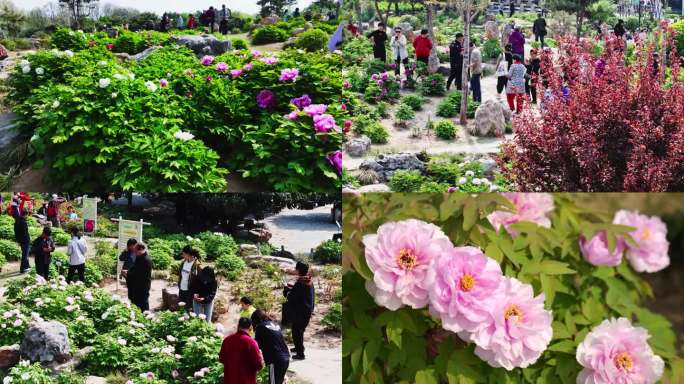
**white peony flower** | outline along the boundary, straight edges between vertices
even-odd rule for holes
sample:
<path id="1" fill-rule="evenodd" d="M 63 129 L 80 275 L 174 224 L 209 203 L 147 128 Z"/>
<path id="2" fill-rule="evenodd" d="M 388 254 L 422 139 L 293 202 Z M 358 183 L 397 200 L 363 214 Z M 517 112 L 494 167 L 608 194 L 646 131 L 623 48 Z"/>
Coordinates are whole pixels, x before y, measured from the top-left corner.
<path id="1" fill-rule="evenodd" d="M 118 338 L 117 340 L 118 344 L 122 345 L 120 346 L 125 346 L 127 345 L 127 341 L 126 340 L 122 338 Z"/>
<path id="2" fill-rule="evenodd" d="M 72 58 L 74 55 L 73 51 L 69 50 L 65 50 L 64 53 L 67 57 Z"/>
<path id="3" fill-rule="evenodd" d="M 199 339 L 195 336 L 190 336 L 192 337 L 188 337 L 188 341 L 190 342 L 194 342 L 198 340 Z"/>
<path id="4" fill-rule="evenodd" d="M 16 319 L 18 320 L 15 320 L 13 324 L 15 326 L 13 327 L 18 327 L 22 325 L 23 323 L 24 322 L 20 319 Z"/>
<path id="5" fill-rule="evenodd" d="M 180 140 L 185 141 L 192 140 L 194 137 L 194 135 L 188 132 L 180 131 L 179 131 L 174 134 L 174 137 Z"/>
<path id="6" fill-rule="evenodd" d="M 103 60 L 104 61 L 99 61 L 98 64 L 100 66 L 107 66 L 108 63 L 107 62 Z"/>
<path id="7" fill-rule="evenodd" d="M 472 177 L 476 174 L 471 170 L 467 171 L 465 173 L 466 178 L 467 177 Z"/>
<path id="8" fill-rule="evenodd" d="M 23 66 L 21 69 L 24 74 L 28 74 L 30 72 L 31 68 L 30 66 Z"/>
<path id="9" fill-rule="evenodd" d="M 21 375 L 22 380 L 28 381 L 30 378 L 30 374 L 27 372 L 26 372 Z"/>
<path id="10" fill-rule="evenodd" d="M 43 75 L 44 73 L 44 69 L 41 67 L 39 67 L 35 69 L 36 74 L 39 75 Z"/>
<path id="11" fill-rule="evenodd" d="M 472 181 L 473 184 L 476 185 L 480 185 L 482 183 L 480 179 L 476 178 L 475 177 Z"/>
<path id="12" fill-rule="evenodd" d="M 6 376 L 3 380 L 3 384 L 8 384 L 12 383 L 12 377 L 8 376 Z"/>
<path id="13" fill-rule="evenodd" d="M 156 84 L 151 81 L 147 81 L 146 83 L 145 81 L 145 85 L 149 91 L 154 92 L 158 89 Z"/>
<path id="14" fill-rule="evenodd" d="M 111 79 L 107 78 L 103 78 L 99 80 L 99 87 L 102 88 L 107 88 L 111 83 Z"/>
<path id="15" fill-rule="evenodd" d="M 466 184 L 467 180 L 465 177 L 460 177 L 458 181 L 460 185 Z"/>
<path id="16" fill-rule="evenodd" d="M 127 77 L 121 74 L 117 73 L 118 74 L 114 74 L 113 77 L 117 80 L 123 80 Z"/>
<path id="17" fill-rule="evenodd" d="M 20 61 L 19 64 L 20 67 L 29 66 L 30 64 L 30 62 L 28 60 L 24 59 Z"/>
<path id="18" fill-rule="evenodd" d="M 70 304 L 74 304 L 75 302 L 75 298 L 71 296 L 68 296 L 66 299 L 67 303 Z"/>
<path id="19" fill-rule="evenodd" d="M 115 92 L 111 94 L 111 98 L 116 98 L 118 95 L 119 94 Z"/>
<path id="20" fill-rule="evenodd" d="M 154 348 L 152 348 L 151 351 L 153 353 L 159 353 L 160 351 L 160 349 L 156 347 Z"/>
<path id="21" fill-rule="evenodd" d="M 206 315 L 204 314 L 199 314 L 198 317 L 203 320 L 206 320 Z"/>
<path id="22" fill-rule="evenodd" d="M 176 338 L 175 337 L 171 335 L 167 335 L 166 338 L 167 341 L 171 342 L 175 342 L 176 340 Z"/>
<path id="23" fill-rule="evenodd" d="M 60 102 L 57 100 L 55 100 L 52 104 L 52 108 L 55 109 L 59 107 L 60 106 Z"/>

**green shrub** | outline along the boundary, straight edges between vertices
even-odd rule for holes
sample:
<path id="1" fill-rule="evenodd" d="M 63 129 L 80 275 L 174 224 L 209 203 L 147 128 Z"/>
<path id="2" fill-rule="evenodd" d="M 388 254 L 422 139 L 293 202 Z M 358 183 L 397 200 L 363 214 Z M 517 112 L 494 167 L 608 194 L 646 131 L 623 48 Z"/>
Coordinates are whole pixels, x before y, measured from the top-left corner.
<path id="1" fill-rule="evenodd" d="M 354 118 L 353 130 L 356 134 L 368 136 L 373 144 L 387 144 L 389 137 L 389 132 L 381 123 L 366 115 L 359 115 Z"/>
<path id="2" fill-rule="evenodd" d="M 163 239 L 157 238 L 147 240 L 148 254 L 153 264 L 153 268 L 157 270 L 165 270 L 172 264 L 174 259 L 173 254 L 173 250 L 167 241 Z"/>
<path id="3" fill-rule="evenodd" d="M 14 228 L 12 224 L 0 224 L 0 239 L 3 239 L 12 240 L 15 238 L 14 233 Z"/>
<path id="4" fill-rule="evenodd" d="M 106 241 L 97 241 L 95 244 L 95 255 L 88 260 L 89 266 L 96 266 L 99 271 L 104 275 L 109 276 L 114 276 L 116 272 L 118 256 L 117 248 L 112 244 Z"/>
<path id="5" fill-rule="evenodd" d="M 498 38 L 492 38 L 487 40 L 486 40 L 484 44 L 482 49 L 483 57 L 486 59 L 494 59 L 498 57 L 502 52 L 500 42 Z"/>
<path id="6" fill-rule="evenodd" d="M 203 242 L 206 253 L 206 260 L 212 260 L 219 255 L 226 254 L 236 255 L 238 250 L 238 246 L 232 236 L 221 233 L 217 233 L 206 231 L 197 235 L 197 238 Z"/>
<path id="7" fill-rule="evenodd" d="M 225 277 L 232 281 L 236 281 L 246 267 L 246 264 L 244 260 L 234 254 L 226 253 L 219 255 L 215 262 L 216 270 L 217 274 Z"/>
<path id="8" fill-rule="evenodd" d="M 387 102 L 381 101 L 376 104 L 376 106 L 375 111 L 378 116 L 382 118 L 387 118 L 389 115 L 388 111 L 389 105 Z"/>
<path id="9" fill-rule="evenodd" d="M 417 111 L 421 110 L 422 106 L 425 102 L 425 100 L 422 96 L 413 94 L 412 95 L 408 95 L 404 96 L 401 100 L 401 103 L 409 106 L 412 110 Z"/>
<path id="10" fill-rule="evenodd" d="M 456 137 L 456 133 L 457 129 L 455 125 L 452 121 L 448 120 L 441 120 L 436 123 L 434 128 L 436 136 L 442 139 L 450 140 Z"/>
<path id="11" fill-rule="evenodd" d="M 318 262 L 323 263 L 337 263 L 341 262 L 342 250 L 342 245 L 340 242 L 333 240 L 327 240 L 318 245 L 313 254 L 313 259 Z"/>
<path id="12" fill-rule="evenodd" d="M 454 91 L 449 93 L 446 98 L 441 101 L 437 108 L 437 115 L 441 117 L 447 118 L 451 118 L 456 116 L 460 114 L 462 91 Z M 470 99 L 468 100 L 467 116 L 469 118 L 474 118 L 475 113 L 480 104 Z"/>
<path id="13" fill-rule="evenodd" d="M 252 44 L 257 45 L 272 44 L 270 43 L 284 42 L 289 37 L 289 33 L 287 31 L 272 25 L 270 25 L 258 29 L 253 32 L 252 37 Z"/>
<path id="14" fill-rule="evenodd" d="M 365 59 L 373 53 L 373 47 L 371 43 L 368 39 L 351 39 L 345 43 L 342 48 L 342 54 L 344 59 L 346 63 L 355 64 L 359 64 Z"/>
<path id="15" fill-rule="evenodd" d="M 684 55 L 684 20 L 680 20 L 672 25 L 672 28 L 676 31 L 675 40 L 676 38 L 677 48 L 677 52 L 680 57 Z"/>
<path id="16" fill-rule="evenodd" d="M 443 96 L 446 91 L 445 83 L 445 78 L 440 74 L 433 74 L 423 78 L 420 83 L 420 87 L 421 93 L 425 96 Z"/>
<path id="17" fill-rule="evenodd" d="M 66 50 L 77 51 L 85 49 L 88 47 L 88 40 L 84 32 L 74 31 L 68 28 L 60 28 L 51 35 L 51 42 L 52 46 L 60 50 Z"/>
<path id="18" fill-rule="evenodd" d="M 406 170 L 398 170 L 390 177 L 388 182 L 390 189 L 394 192 L 416 192 L 425 181 L 425 179 L 419 171 L 413 170 L 412 171 Z"/>
<path id="19" fill-rule="evenodd" d="M 401 123 L 409 121 L 415 118 L 415 113 L 413 109 L 408 105 L 404 104 L 400 104 L 395 113 L 395 119 L 396 121 Z"/>
<path id="20" fill-rule="evenodd" d="M 17 261 L 21 259 L 21 250 L 18 244 L 13 241 L 4 239 L 0 239 L 0 255 L 3 255 L 5 260 L 10 261 Z"/>
<path id="21" fill-rule="evenodd" d="M 127 53 L 133 55 L 143 51 L 147 46 L 145 41 L 140 34 L 132 32 L 124 32 L 117 38 L 113 44 L 114 46 L 113 51 L 120 53 Z"/>
<path id="22" fill-rule="evenodd" d="M 297 37 L 295 41 L 295 46 L 298 48 L 303 49 L 310 52 L 316 52 L 326 48 L 328 41 L 328 34 L 322 30 L 314 28 L 303 32 L 299 35 Z"/>
<path id="23" fill-rule="evenodd" d="M 341 331 L 342 315 L 342 308 L 341 303 L 332 303 L 328 311 L 324 316 L 321 321 L 322 325 L 327 329 L 337 331 Z"/>
<path id="24" fill-rule="evenodd" d="M 231 40 L 233 49 L 240 50 L 245 50 L 249 48 L 248 43 L 245 39 L 239 38 L 232 38 Z"/>
<path id="25" fill-rule="evenodd" d="M 59 227 L 55 227 L 51 228 L 52 231 L 51 236 L 57 246 L 67 246 L 68 242 L 71 238 L 72 237 L 61 228 Z"/>

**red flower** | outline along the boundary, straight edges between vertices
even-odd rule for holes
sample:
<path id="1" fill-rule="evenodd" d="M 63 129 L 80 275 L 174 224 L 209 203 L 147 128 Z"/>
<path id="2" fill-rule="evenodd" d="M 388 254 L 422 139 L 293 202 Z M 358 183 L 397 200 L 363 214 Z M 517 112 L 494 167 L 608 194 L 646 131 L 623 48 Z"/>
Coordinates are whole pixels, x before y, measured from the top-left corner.
<path id="1" fill-rule="evenodd" d="M 112 43 L 108 43 L 107 45 L 106 43 L 106 47 L 108 50 L 112 50 L 113 48 L 114 47 Z"/>
<path id="2" fill-rule="evenodd" d="M 353 124 L 351 120 L 346 120 L 344 124 L 343 133 L 346 134 L 350 132 Z"/>

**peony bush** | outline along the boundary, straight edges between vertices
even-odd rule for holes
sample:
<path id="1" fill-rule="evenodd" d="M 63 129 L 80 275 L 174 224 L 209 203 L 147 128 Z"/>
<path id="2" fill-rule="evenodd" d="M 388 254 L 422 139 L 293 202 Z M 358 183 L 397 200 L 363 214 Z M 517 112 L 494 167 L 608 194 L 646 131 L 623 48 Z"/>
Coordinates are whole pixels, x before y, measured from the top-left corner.
<path id="1" fill-rule="evenodd" d="M 621 210 L 612 217 L 600 212 L 584 210 L 568 196 L 540 194 L 392 194 L 345 195 L 344 230 L 347 235 L 343 251 L 343 265 L 347 270 L 343 282 L 343 382 L 488 383 L 635 383 L 678 382 L 684 378 L 684 359 L 677 356 L 676 337 L 668 320 L 639 304 L 654 293 L 638 273 L 660 271 L 669 265 L 667 228 L 659 218 Z"/>

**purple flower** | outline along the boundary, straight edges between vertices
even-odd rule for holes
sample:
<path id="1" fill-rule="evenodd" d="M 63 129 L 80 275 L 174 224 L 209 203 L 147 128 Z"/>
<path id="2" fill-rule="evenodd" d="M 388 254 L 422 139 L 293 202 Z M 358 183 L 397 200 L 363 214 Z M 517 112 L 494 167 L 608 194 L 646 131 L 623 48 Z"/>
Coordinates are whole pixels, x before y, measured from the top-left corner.
<path id="1" fill-rule="evenodd" d="M 205 55 L 201 60 L 201 64 L 204 65 L 210 65 L 213 63 L 214 59 L 214 57 L 209 55 Z"/>
<path id="2" fill-rule="evenodd" d="M 304 112 L 310 116 L 313 117 L 317 115 L 320 115 L 326 112 L 327 108 L 328 107 L 324 104 L 312 104 L 308 106 L 306 106 L 303 110 Z"/>
<path id="3" fill-rule="evenodd" d="M 343 88 L 345 89 L 349 89 L 351 88 L 351 84 L 348 80 L 344 80 L 343 83 Z"/>
<path id="4" fill-rule="evenodd" d="M 284 116 L 285 118 L 291 121 L 295 121 L 299 119 L 299 110 L 295 110 Z"/>
<path id="5" fill-rule="evenodd" d="M 257 50 L 253 50 L 251 53 L 254 58 L 257 58 L 262 56 L 262 53 L 261 52 Z"/>
<path id="6" fill-rule="evenodd" d="M 229 66 L 224 62 L 219 62 L 215 67 L 218 72 L 223 72 L 229 69 Z"/>
<path id="7" fill-rule="evenodd" d="M 382 87 L 384 84 L 383 80 L 377 80 L 377 82 L 376 82 L 378 86 Z"/>
<path id="8" fill-rule="evenodd" d="M 297 107 L 299 109 L 303 109 L 308 106 L 311 105 L 312 102 L 310 98 L 306 93 L 302 96 L 297 98 L 292 98 L 291 103 Z"/>
<path id="9" fill-rule="evenodd" d="M 208 82 L 211 82 L 213 79 L 213 77 L 211 76 L 207 76 L 205 80 Z"/>
<path id="10" fill-rule="evenodd" d="M 261 59 L 262 62 L 267 65 L 272 65 L 277 63 L 278 61 L 278 59 L 274 57 L 266 57 Z"/>
<path id="11" fill-rule="evenodd" d="M 381 74 L 381 79 L 384 80 L 388 80 L 389 78 L 389 74 L 386 72 L 385 72 Z"/>
<path id="12" fill-rule="evenodd" d="M 161 79 L 160 81 L 160 85 L 162 88 L 167 87 L 169 83 L 168 82 L 166 79 Z"/>
<path id="13" fill-rule="evenodd" d="M 453 193 L 458 191 L 459 190 L 458 187 L 449 187 L 447 191 L 449 193 Z"/>
<path id="14" fill-rule="evenodd" d="M 253 69 L 253 65 L 252 63 L 248 63 L 244 65 L 243 70 L 247 71 L 251 71 Z"/>
<path id="15" fill-rule="evenodd" d="M 261 90 L 257 96 L 256 100 L 259 107 L 263 109 L 270 109 L 275 107 L 276 101 L 276 94 L 269 90 Z"/>
<path id="16" fill-rule="evenodd" d="M 379 75 L 377 74 L 372 74 L 371 76 L 371 80 L 375 81 L 379 80 Z"/>
<path id="17" fill-rule="evenodd" d="M 234 78 L 239 77 L 241 74 L 242 76 L 243 70 L 241 69 L 235 69 L 230 71 L 231 77 Z"/>
<path id="18" fill-rule="evenodd" d="M 294 68 L 286 68 L 281 71 L 281 74 L 279 80 L 282 81 L 292 81 L 292 82 L 296 81 L 299 75 L 299 73 L 298 69 Z"/>
<path id="19" fill-rule="evenodd" d="M 336 169 L 337 173 L 341 175 L 342 173 L 342 153 L 339 149 L 335 152 L 330 154 L 328 154 L 327 159 L 330 163 Z"/>
<path id="20" fill-rule="evenodd" d="M 336 128 L 336 123 L 333 116 L 326 114 L 320 114 L 322 115 L 317 115 L 313 117 L 314 125 L 317 133 L 326 133 Z"/>

